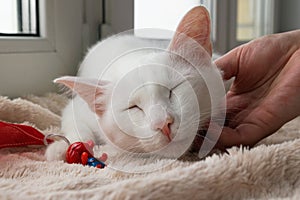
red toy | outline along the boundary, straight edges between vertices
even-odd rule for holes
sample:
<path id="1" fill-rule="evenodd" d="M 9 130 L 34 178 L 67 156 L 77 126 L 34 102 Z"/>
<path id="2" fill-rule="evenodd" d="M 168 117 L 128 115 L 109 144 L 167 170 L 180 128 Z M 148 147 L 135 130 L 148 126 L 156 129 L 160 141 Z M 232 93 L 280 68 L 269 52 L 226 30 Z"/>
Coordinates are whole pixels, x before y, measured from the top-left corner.
<path id="1" fill-rule="evenodd" d="M 55 137 L 63 140 L 69 144 L 70 144 L 68 140 L 64 136 L 60 135 L 56 135 L 52 134 L 45 136 L 41 132 L 34 128 L 30 126 L 10 123 L 0 121 L 0 148 L 14 147 L 18 147 L 32 145 L 47 145 L 54 141 L 48 138 Z M 101 157 L 97 160 L 93 155 L 93 150 L 94 144 L 91 140 L 85 143 L 81 142 L 76 142 L 70 145 L 67 151 L 66 155 L 66 159 L 68 163 L 77 163 L 85 165 L 93 166 L 99 168 L 103 168 L 107 165 L 104 163 L 107 159 L 107 154 L 103 153 Z"/>
<path id="2" fill-rule="evenodd" d="M 99 168 L 103 168 L 106 166 L 104 162 L 107 160 L 107 154 L 105 153 L 103 153 L 101 157 L 98 159 L 96 159 L 93 155 L 93 149 L 94 145 L 93 141 L 89 141 L 85 143 L 83 142 L 76 142 L 70 145 L 67 150 L 66 155 L 66 161 L 71 164 L 74 163 L 86 165 L 95 167 Z"/>

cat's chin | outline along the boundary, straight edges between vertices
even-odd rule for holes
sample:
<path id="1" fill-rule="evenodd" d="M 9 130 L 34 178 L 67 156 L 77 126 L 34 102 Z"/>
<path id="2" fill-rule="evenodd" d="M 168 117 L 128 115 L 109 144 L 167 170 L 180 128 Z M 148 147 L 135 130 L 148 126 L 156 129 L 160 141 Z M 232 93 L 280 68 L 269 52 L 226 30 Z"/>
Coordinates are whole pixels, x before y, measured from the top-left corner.
<path id="1" fill-rule="evenodd" d="M 180 140 L 174 140 L 170 142 L 166 142 L 160 143 L 156 145 L 148 146 L 144 146 L 144 151 L 142 152 L 146 155 L 144 156 L 152 156 L 156 157 L 165 158 L 176 159 L 180 157 L 188 151 L 191 145 L 191 141 L 186 139 L 182 139 Z"/>
<path id="2" fill-rule="evenodd" d="M 172 139 L 170 142 L 164 134 L 158 133 L 149 138 L 140 139 L 129 135 L 116 128 L 114 129 L 111 128 L 106 130 L 106 138 L 108 139 L 107 143 L 113 146 L 117 151 L 121 153 L 136 154 L 147 156 L 156 156 L 164 158 L 169 158 L 176 159 L 183 155 L 190 147 L 193 140 L 193 136 L 182 133 L 180 134 L 178 133 L 179 129 L 178 129 L 176 124 L 173 124 L 172 129 Z M 186 132 L 193 132 L 191 130 Z M 104 128 L 108 128 L 106 125 L 103 129 Z M 111 127 L 117 127 L 115 126 L 108 126 Z"/>
<path id="3" fill-rule="evenodd" d="M 129 143 L 125 143 L 126 140 L 117 140 L 120 142 L 114 141 L 110 141 L 109 143 L 117 152 L 130 155 L 135 154 L 142 157 L 152 157 L 167 158 L 176 159 L 183 155 L 189 148 L 190 146 L 189 142 L 185 139 L 180 140 L 178 141 L 174 140 L 170 142 L 165 138 L 161 139 L 149 140 L 136 140 L 135 142 Z"/>

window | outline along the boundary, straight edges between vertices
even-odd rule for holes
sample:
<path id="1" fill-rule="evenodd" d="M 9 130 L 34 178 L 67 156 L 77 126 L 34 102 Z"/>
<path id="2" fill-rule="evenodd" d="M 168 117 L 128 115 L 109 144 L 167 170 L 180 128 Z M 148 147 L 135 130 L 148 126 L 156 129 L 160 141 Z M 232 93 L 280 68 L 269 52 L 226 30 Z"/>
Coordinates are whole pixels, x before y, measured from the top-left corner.
<path id="1" fill-rule="evenodd" d="M 274 5 L 274 1 L 266 0 L 263 1 L 259 0 L 237 0 L 237 24 L 236 35 L 238 41 L 248 41 L 255 38 L 268 34 L 273 33 Z"/>
<path id="2" fill-rule="evenodd" d="M 258 2 L 254 0 L 251 1 L 247 0 L 238 0 L 237 19 L 237 38 L 239 41 L 244 40 L 249 40 L 253 38 L 258 35 L 260 31 L 260 27 L 256 25 L 257 19 L 255 18 L 259 18 L 259 17 L 258 13 L 254 12 L 257 10 L 257 4 Z"/>
<path id="3" fill-rule="evenodd" d="M 224 29 L 227 32 L 224 34 L 228 41 L 222 41 L 221 35 L 219 35 L 218 41 L 223 44 L 221 52 L 225 52 L 237 46 L 256 38 L 264 35 L 273 33 L 276 31 L 274 27 L 276 22 L 275 20 L 276 0 L 263 0 L 265 1 L 257 0 L 229 0 L 228 4 L 224 6 L 224 2 L 220 2 L 221 6 L 227 7 L 226 12 L 220 14 L 218 19 L 222 24 L 219 23 L 217 30 Z M 223 8 L 218 7 L 219 10 Z"/>
<path id="4" fill-rule="evenodd" d="M 179 22 L 183 17 L 186 12 L 192 8 L 200 4 L 199 0 L 188 0 L 190 1 L 182 0 L 177 0 L 175 4 L 173 0 L 150 0 L 152 1 L 146 0 L 136 0 L 134 3 L 134 28 L 137 29 L 152 28 L 156 29 L 171 30 L 170 32 L 166 31 L 167 32 L 161 31 L 157 32 L 157 31 L 153 32 L 147 31 L 136 31 L 135 34 L 142 37 L 146 37 L 162 39 L 169 39 L 173 36 L 172 31 L 174 32 Z"/>
<path id="5" fill-rule="evenodd" d="M 273 33 L 275 20 L 274 13 L 276 0 L 224 0 L 220 1 L 214 0 L 177 0 L 176 3 L 171 0 L 166 0 L 162 1 L 158 0 L 134 0 L 134 29 L 149 28 L 157 28 L 175 31 L 177 25 L 184 14 L 192 7 L 202 4 L 207 7 L 211 15 L 212 27 L 212 40 L 214 44 L 214 48 L 220 53 L 224 53 L 236 46 L 263 35 Z M 144 37 L 161 38 L 159 39 L 171 38 L 171 35 L 146 35 L 142 33 Z"/>
<path id="6" fill-rule="evenodd" d="M 39 29 L 38 0 L 2 0 L 0 3 L 0 36 L 39 36 Z"/>
<path id="7" fill-rule="evenodd" d="M 19 53 L 46 52 L 55 51 L 55 17 L 54 0 L 46 1 L 48 0 L 0 0 L 1 8 L 2 12 L 0 14 L 4 18 L 1 18 L 0 33 L 0 53 L 6 53 L 4 54 L 15 53 Z"/>
<path id="8" fill-rule="evenodd" d="M 97 33 L 97 26 L 101 18 L 101 1 L 47 0 L 0 0 L 0 33 L 0 61 L 1 65 L 0 82 L 0 94 L 12 97 L 16 97 L 27 94 L 44 94 L 51 91 L 58 91 L 52 80 L 60 76 L 67 75 L 73 75 L 77 72 L 78 66 L 86 49 L 86 47 L 95 42 Z M 3 19 L 10 23 L 3 23 Z"/>

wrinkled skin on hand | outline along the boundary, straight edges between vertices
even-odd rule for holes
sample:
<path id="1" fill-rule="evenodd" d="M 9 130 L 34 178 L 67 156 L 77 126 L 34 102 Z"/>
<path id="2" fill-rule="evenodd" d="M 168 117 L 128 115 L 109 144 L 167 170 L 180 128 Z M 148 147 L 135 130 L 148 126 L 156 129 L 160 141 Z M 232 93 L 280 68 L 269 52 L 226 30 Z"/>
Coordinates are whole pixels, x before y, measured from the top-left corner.
<path id="1" fill-rule="evenodd" d="M 224 127 L 218 142 L 226 147 L 242 144 L 252 146 L 264 138 L 270 135 L 280 128 L 284 124 L 300 115 L 300 30 L 285 33 L 266 36 L 255 40 L 249 43 L 236 48 L 216 61 L 217 66 L 224 71 L 224 79 L 236 78 L 227 95 L 227 112 L 228 124 Z"/>

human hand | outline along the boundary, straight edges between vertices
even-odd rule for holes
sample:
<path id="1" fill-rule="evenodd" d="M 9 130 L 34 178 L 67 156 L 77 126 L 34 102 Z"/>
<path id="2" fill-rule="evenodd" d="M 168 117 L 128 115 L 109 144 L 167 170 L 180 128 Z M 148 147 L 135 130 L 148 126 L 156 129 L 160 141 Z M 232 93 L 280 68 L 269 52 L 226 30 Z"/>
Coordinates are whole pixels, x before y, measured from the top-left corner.
<path id="1" fill-rule="evenodd" d="M 228 124 L 224 127 L 218 142 L 226 147 L 242 144 L 252 146 L 264 138 L 272 134 L 287 122 L 300 115 L 300 30 L 290 32 L 266 36 L 255 40 L 249 43 L 236 48 L 216 61 L 216 65 L 224 71 L 224 79 L 227 80 L 235 76 L 235 80 L 227 94 L 227 114 Z"/>

